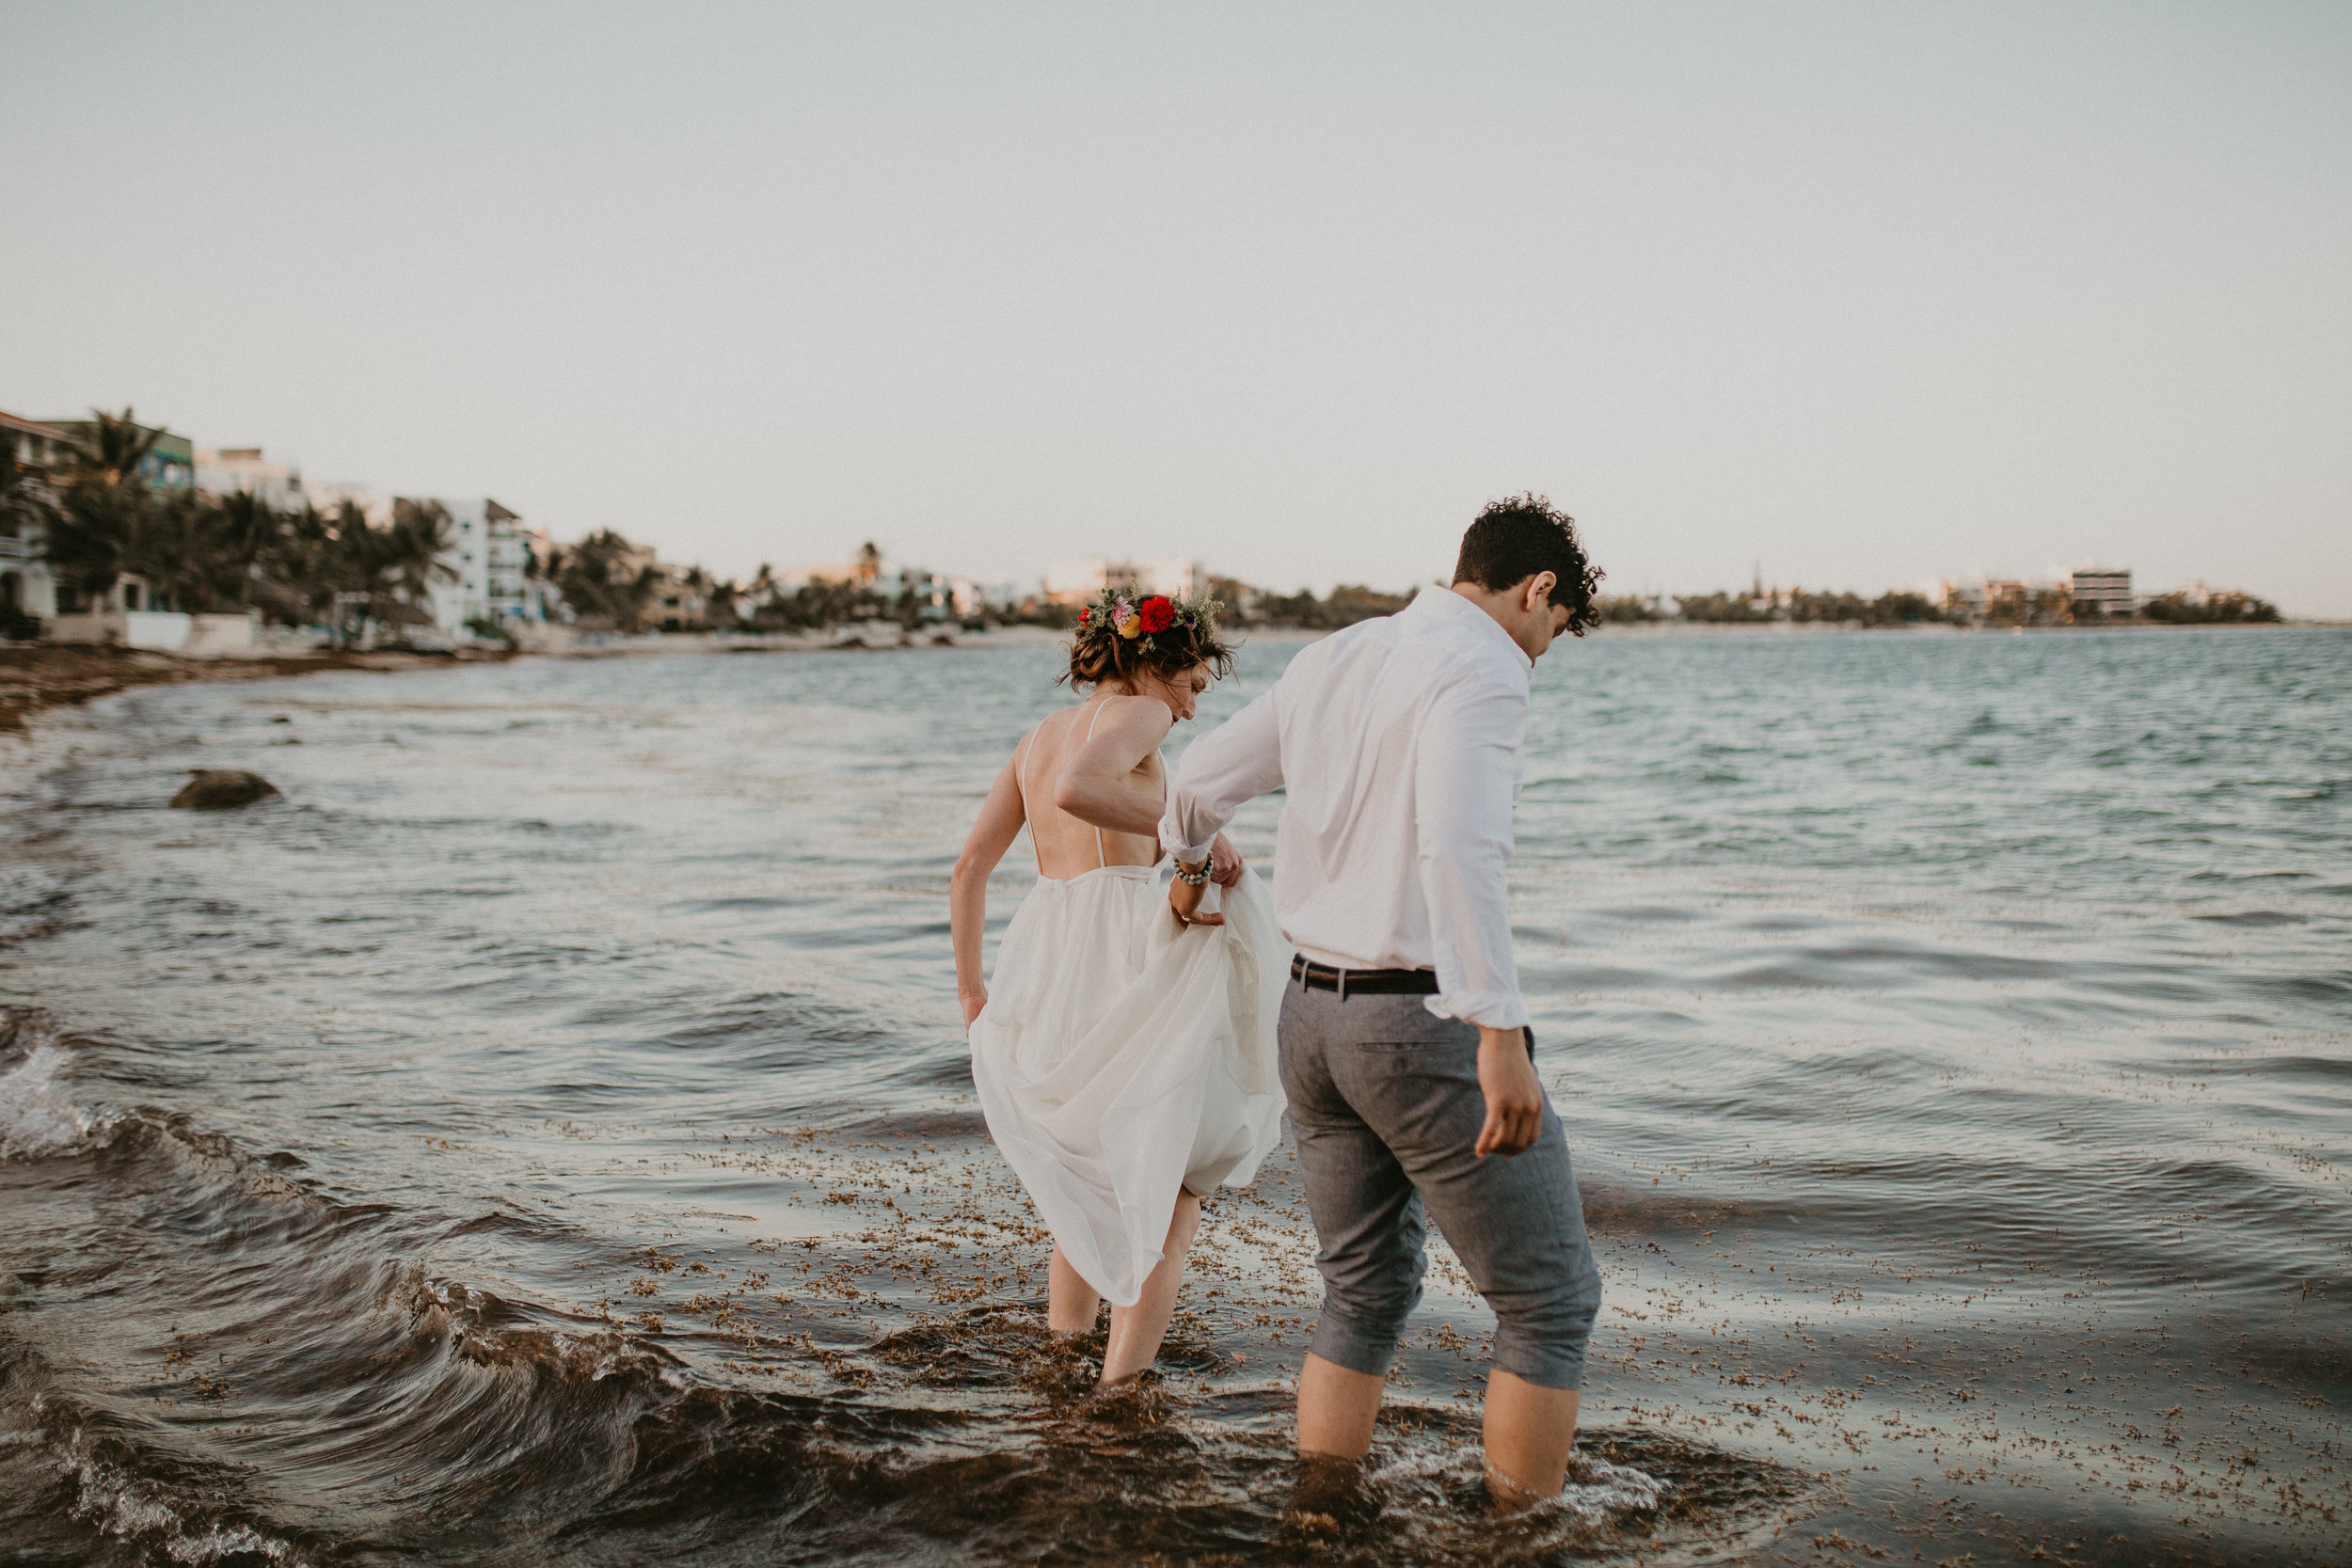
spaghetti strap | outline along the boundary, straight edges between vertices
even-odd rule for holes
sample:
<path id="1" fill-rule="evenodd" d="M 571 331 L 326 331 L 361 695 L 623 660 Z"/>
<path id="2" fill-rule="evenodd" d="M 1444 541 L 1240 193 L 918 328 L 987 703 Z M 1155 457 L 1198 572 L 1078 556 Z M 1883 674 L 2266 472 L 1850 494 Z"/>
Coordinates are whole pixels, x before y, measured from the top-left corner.
<path id="1" fill-rule="evenodd" d="M 1025 768 L 1027 759 L 1034 752 L 1034 743 L 1042 726 L 1042 721 L 1024 739 L 1016 762 L 1016 786 L 1022 800 L 1025 817 L 1028 819 L 1032 840 L 1033 854 L 1037 861 L 1040 877 L 1043 876 L 1041 849 L 1039 844 L 1035 818 L 1027 805 Z"/>
<path id="2" fill-rule="evenodd" d="M 1094 825 L 1094 831 L 1098 850 L 1098 869 L 1106 866 L 1107 861 L 1102 832 L 1099 825 Z M 1090 740 L 1105 703 L 1098 705 L 1088 730 L 1087 740 Z"/>

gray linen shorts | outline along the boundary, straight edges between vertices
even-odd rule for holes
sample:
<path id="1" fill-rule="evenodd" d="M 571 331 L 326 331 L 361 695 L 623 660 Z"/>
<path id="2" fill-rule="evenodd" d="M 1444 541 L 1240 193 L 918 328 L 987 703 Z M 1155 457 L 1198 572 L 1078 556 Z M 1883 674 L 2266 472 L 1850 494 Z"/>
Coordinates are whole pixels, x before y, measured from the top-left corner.
<path id="1" fill-rule="evenodd" d="M 1425 1215 L 1433 1216 L 1498 1320 L 1493 1364 L 1538 1386 L 1579 1388 L 1600 1293 L 1563 1126 L 1547 1101 L 1539 1141 L 1518 1156 L 1480 1158 L 1472 1151 L 1486 1113 L 1476 1071 L 1479 1033 L 1473 1025 L 1431 1015 L 1419 995 L 1338 993 L 1288 985 L 1279 1024 L 1280 1063 L 1327 1291 L 1310 1350 L 1336 1366 L 1385 1376 L 1406 1320 L 1422 1296 Z"/>

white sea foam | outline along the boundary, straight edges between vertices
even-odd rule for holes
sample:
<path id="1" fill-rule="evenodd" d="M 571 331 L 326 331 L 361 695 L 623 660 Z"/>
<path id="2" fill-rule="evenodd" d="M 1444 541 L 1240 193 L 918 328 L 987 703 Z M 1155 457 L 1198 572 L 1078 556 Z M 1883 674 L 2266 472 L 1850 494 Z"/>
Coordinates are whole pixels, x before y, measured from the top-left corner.
<path id="1" fill-rule="evenodd" d="M 1565 1485 L 1555 1506 L 1594 1523 L 1629 1513 L 1653 1511 L 1660 1507 L 1672 1483 L 1635 1468 L 1588 1457 Z"/>
<path id="2" fill-rule="evenodd" d="M 1573 1462 L 1562 1494 L 1536 1506 L 1524 1519 L 1538 1524 L 1549 1517 L 1585 1527 L 1600 1526 L 1629 1513 L 1653 1511 L 1660 1507 L 1673 1484 L 1639 1469 L 1580 1454 Z M 1483 1482 L 1486 1475 L 1482 1449 L 1437 1449 L 1408 1448 L 1375 1472 L 1375 1479 L 1391 1484 L 1427 1480 L 1463 1486 Z"/>
<path id="3" fill-rule="evenodd" d="M 99 1530 L 128 1543 L 159 1548 L 173 1561 L 195 1564 L 214 1563 L 231 1556 L 258 1556 L 283 1568 L 309 1568 L 308 1561 L 294 1544 L 263 1533 L 246 1525 L 197 1524 L 167 1504 L 141 1495 L 117 1468 L 76 1454 L 65 1463 L 77 1483 L 78 1497 L 73 1512 Z"/>
<path id="4" fill-rule="evenodd" d="M 107 1119 L 72 1101 L 58 1082 L 71 1058 L 58 1045 L 45 1042 L 35 1047 L 20 1063 L 0 1075 L 0 1159 L 25 1159 L 68 1152 L 81 1146 Z"/>

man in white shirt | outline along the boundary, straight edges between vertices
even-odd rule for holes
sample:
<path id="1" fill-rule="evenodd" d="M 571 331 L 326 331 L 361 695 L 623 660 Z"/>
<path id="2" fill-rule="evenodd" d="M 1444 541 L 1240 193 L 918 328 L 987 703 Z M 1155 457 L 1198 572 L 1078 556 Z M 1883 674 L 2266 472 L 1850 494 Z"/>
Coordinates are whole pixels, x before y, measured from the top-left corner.
<path id="1" fill-rule="evenodd" d="M 1591 596 L 1598 580 L 1569 518 L 1534 495 L 1490 504 L 1467 531 L 1450 590 L 1424 592 L 1397 615 L 1356 625 L 1301 651 L 1274 688 L 1183 755 L 1159 833 L 1179 864 L 1170 902 L 1180 919 L 1203 924 L 1199 882 L 1213 839 L 1243 801 L 1279 787 L 1286 792 L 1277 834 L 1275 904 L 1281 928 L 1299 953 L 1281 1015 L 1282 1072 L 1327 1291 L 1298 1389 L 1301 1452 L 1358 1461 L 1367 1453 L 1395 1342 L 1421 1292 L 1424 1214 L 1434 1216 L 1499 1320 L 1485 1419 L 1488 1489 L 1507 1508 L 1558 1495 L 1574 1439 L 1584 1353 L 1600 1295 L 1564 1132 L 1533 1069 L 1533 1037 L 1513 959 L 1505 887 L 1532 667 L 1564 630 L 1581 636 L 1597 619 Z"/>

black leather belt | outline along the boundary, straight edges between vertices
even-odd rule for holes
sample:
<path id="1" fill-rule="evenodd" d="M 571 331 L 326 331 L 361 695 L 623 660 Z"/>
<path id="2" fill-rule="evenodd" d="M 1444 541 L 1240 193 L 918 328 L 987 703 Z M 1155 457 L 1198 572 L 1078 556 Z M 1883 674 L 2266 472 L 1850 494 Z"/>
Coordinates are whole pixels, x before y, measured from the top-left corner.
<path id="1" fill-rule="evenodd" d="M 1295 957 L 1291 970 L 1292 977 L 1305 987 L 1337 991 L 1343 1000 L 1351 993 L 1376 994 L 1435 994 L 1440 990 L 1435 971 L 1411 969 L 1341 969 L 1313 963 L 1301 957 Z"/>

